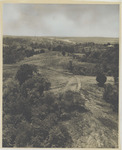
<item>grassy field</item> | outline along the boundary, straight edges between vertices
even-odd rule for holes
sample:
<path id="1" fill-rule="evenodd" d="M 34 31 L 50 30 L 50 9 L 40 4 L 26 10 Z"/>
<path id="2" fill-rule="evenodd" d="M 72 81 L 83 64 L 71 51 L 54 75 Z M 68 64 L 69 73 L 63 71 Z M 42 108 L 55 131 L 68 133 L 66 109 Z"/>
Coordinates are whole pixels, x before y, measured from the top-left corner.
<path id="1" fill-rule="evenodd" d="M 86 102 L 85 105 L 87 111 L 83 113 L 79 112 L 72 112 L 70 121 L 68 120 L 61 122 L 67 129 L 73 141 L 72 146 L 74 148 L 97 148 L 103 148 L 101 147 L 108 148 L 113 148 L 118 147 L 118 115 L 115 113 L 113 111 L 110 104 L 106 103 L 103 99 L 103 93 L 104 89 L 99 87 L 98 86 L 96 82 L 96 77 L 94 76 L 88 76 L 74 75 L 68 71 L 67 67 L 69 62 L 73 58 L 70 56 L 64 56 L 59 52 L 50 51 L 45 53 L 32 56 L 33 57 L 26 58 L 23 60 L 15 64 L 7 65 L 9 64 L 4 64 L 3 67 L 3 74 L 4 84 L 3 86 L 10 80 L 14 77 L 20 65 L 27 63 L 28 64 L 32 64 L 36 65 L 38 69 L 41 74 L 48 78 L 51 83 L 51 87 L 50 91 L 54 92 L 57 96 L 61 93 L 63 93 L 68 90 L 74 91 L 80 93 L 82 99 L 85 99 Z M 107 77 L 107 81 L 106 84 L 109 83 L 113 84 L 114 82 L 113 78 L 111 77 Z M 80 61 L 80 65 L 89 65 L 89 64 L 81 62 Z"/>

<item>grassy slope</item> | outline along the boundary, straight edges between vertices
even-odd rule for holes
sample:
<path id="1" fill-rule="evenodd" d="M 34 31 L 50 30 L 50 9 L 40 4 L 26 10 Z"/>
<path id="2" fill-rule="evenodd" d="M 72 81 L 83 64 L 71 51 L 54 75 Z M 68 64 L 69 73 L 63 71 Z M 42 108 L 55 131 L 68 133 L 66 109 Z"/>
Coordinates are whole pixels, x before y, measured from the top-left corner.
<path id="1" fill-rule="evenodd" d="M 104 101 L 102 97 L 103 93 L 103 89 L 98 87 L 96 83 L 95 77 L 79 76 L 72 75 L 72 74 L 67 71 L 66 67 L 68 63 L 71 58 L 70 56 L 66 56 L 64 57 L 58 52 L 48 52 L 42 54 L 36 55 L 29 58 L 26 58 L 20 62 L 12 65 L 4 65 L 3 69 L 4 71 L 4 77 L 6 77 L 4 84 L 8 80 L 15 76 L 17 70 L 20 65 L 25 63 L 38 65 L 38 68 L 39 72 L 46 76 L 50 81 L 52 86 L 50 90 L 56 93 L 54 94 L 59 94 L 59 92 L 65 92 L 66 90 L 70 90 L 80 92 L 82 99 L 83 97 L 86 101 L 86 109 L 89 111 L 85 113 L 76 112 L 72 112 L 71 117 L 72 115 L 71 120 L 69 120 L 62 122 L 64 124 L 72 138 L 73 142 L 71 147 L 86 147 L 90 148 L 99 147 L 110 147 L 108 148 L 117 147 L 118 145 L 117 141 L 118 131 L 118 121 L 117 114 L 113 113 L 113 112 L 110 105 Z M 113 81 L 112 77 L 108 77 L 108 81 L 107 82 L 113 83 Z"/>

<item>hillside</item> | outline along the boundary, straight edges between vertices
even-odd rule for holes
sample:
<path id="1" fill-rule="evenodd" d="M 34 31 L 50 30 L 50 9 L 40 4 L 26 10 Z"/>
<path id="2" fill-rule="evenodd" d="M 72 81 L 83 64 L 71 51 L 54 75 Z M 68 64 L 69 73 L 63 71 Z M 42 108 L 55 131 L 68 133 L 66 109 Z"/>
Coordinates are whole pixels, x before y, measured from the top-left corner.
<path id="1" fill-rule="evenodd" d="M 80 94 L 80 99 L 85 101 L 85 108 L 83 112 L 77 111 L 79 110 L 72 111 L 70 115 L 70 119 L 63 120 L 58 123 L 62 125 L 67 129 L 67 131 L 73 142 L 69 141 L 72 143 L 70 147 L 75 148 L 117 148 L 118 146 L 118 117 L 117 113 L 113 112 L 111 105 L 103 100 L 103 96 L 104 88 L 98 86 L 96 82 L 96 77 L 92 76 L 74 75 L 68 71 L 67 66 L 69 62 L 73 58 L 70 56 L 64 56 L 59 52 L 52 51 L 48 51 L 42 54 L 34 55 L 33 56 L 20 61 L 14 64 L 4 64 L 3 67 L 3 76 L 4 82 L 3 86 L 5 86 L 9 81 L 13 79 L 14 80 L 15 75 L 20 65 L 25 64 L 32 64 L 36 65 L 39 72 L 40 73 L 46 77 L 51 83 L 51 87 L 49 91 L 54 93 L 57 96 L 64 93 L 69 90 Z M 114 84 L 114 81 L 113 77 L 108 76 L 106 84 L 111 83 L 109 84 Z M 82 64 L 86 64 L 81 62 L 81 66 Z"/>

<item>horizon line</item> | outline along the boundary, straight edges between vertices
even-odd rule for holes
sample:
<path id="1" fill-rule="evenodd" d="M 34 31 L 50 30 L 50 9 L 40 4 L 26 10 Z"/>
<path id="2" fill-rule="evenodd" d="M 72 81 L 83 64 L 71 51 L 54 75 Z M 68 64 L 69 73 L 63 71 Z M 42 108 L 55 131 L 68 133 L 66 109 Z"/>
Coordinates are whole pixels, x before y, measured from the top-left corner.
<path id="1" fill-rule="evenodd" d="M 4 35 L 3 33 L 3 36 L 15 36 L 20 37 L 24 36 L 25 37 L 66 37 L 66 38 L 70 37 L 83 38 L 118 38 L 119 40 L 119 37 L 111 37 L 107 36 L 109 37 L 105 36 L 60 36 L 46 35 Z"/>

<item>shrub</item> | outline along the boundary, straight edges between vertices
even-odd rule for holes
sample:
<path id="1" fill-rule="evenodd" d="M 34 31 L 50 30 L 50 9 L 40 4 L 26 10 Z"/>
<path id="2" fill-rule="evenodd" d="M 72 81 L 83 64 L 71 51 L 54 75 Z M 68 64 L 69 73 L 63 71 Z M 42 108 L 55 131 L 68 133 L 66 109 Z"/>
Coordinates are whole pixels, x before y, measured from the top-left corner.
<path id="1" fill-rule="evenodd" d="M 45 145 L 44 141 L 48 136 L 50 131 L 53 127 L 53 126 L 57 124 L 57 119 L 58 119 L 55 113 L 49 113 L 51 114 L 46 114 L 48 115 L 44 118 L 46 119 L 40 120 L 39 116 L 34 116 L 33 120 L 34 119 L 33 121 L 32 121 L 34 133 L 31 138 L 32 138 L 32 141 L 31 142 L 34 147 L 45 147 Z M 37 139 L 38 136 L 38 141 Z"/>
<path id="2" fill-rule="evenodd" d="M 39 53 L 45 53 L 45 50 L 43 48 L 42 51 L 41 49 Z"/>
<path id="3" fill-rule="evenodd" d="M 30 57 L 34 55 L 34 50 L 33 49 L 31 50 L 25 50 L 26 57 Z"/>
<path id="4" fill-rule="evenodd" d="M 23 49 L 18 49 L 18 46 L 15 44 L 16 45 L 12 44 L 8 46 L 7 47 L 3 46 L 3 63 L 7 64 L 11 64 L 16 63 L 16 62 L 21 60 L 25 57 L 25 53 Z"/>
<path id="5" fill-rule="evenodd" d="M 45 103 L 49 106 L 53 105 L 55 100 L 55 98 L 54 94 L 50 92 L 51 93 L 46 93 L 44 96 L 44 103 Z"/>
<path id="6" fill-rule="evenodd" d="M 29 122 L 23 121 L 18 125 L 18 128 L 15 141 L 15 145 L 13 146 L 18 147 L 27 147 L 30 145 L 30 141 L 32 134 L 33 136 L 33 131 L 32 126 L 29 125 L 31 124 L 27 123 Z"/>
<path id="7" fill-rule="evenodd" d="M 78 108 L 78 107 L 82 107 L 81 108 L 85 106 L 85 100 L 81 98 L 81 95 L 77 92 L 70 91 L 66 91 L 61 97 L 61 102 L 60 106 L 61 104 L 61 109 L 62 113 L 66 112 L 70 112 Z"/>
<path id="8" fill-rule="evenodd" d="M 16 79 L 19 81 L 20 85 L 24 83 L 27 79 L 31 78 L 34 72 L 37 72 L 37 69 L 35 65 L 23 64 L 23 66 L 22 64 L 16 74 Z"/>
<path id="9" fill-rule="evenodd" d="M 5 147 L 13 147 L 15 140 L 16 134 L 16 130 L 17 130 L 15 126 L 11 123 L 10 122 L 13 118 L 7 115 L 6 116 L 5 118 L 4 116 L 3 123 L 3 144 L 2 142 L 4 148 Z"/>
<path id="10" fill-rule="evenodd" d="M 97 75 L 96 80 L 98 82 L 98 86 L 103 87 L 105 82 L 106 82 L 107 78 L 106 77 L 103 73 L 99 72 Z"/>
<path id="11" fill-rule="evenodd" d="M 30 112 L 32 112 L 32 116 L 31 121 L 34 123 L 38 122 L 39 124 L 39 120 L 43 120 L 49 113 L 48 106 L 44 104 L 42 105 L 37 105 L 39 106 L 36 105 L 32 107 L 32 111 Z"/>
<path id="12" fill-rule="evenodd" d="M 73 68 L 72 61 L 69 61 L 69 67 L 68 67 L 71 72 L 72 72 Z"/>
<path id="13" fill-rule="evenodd" d="M 71 147 L 72 140 L 67 130 L 64 126 L 60 125 L 61 126 L 55 126 L 50 130 L 48 139 L 46 141 L 47 145 L 46 143 L 46 147 L 52 147 L 50 148 L 56 147 L 54 148 L 58 147 L 56 148 L 62 148 Z"/>
<path id="14" fill-rule="evenodd" d="M 114 78 L 114 82 L 117 83 L 118 83 L 119 77 L 119 68 L 115 66 L 113 68 L 112 74 Z"/>
<path id="15" fill-rule="evenodd" d="M 72 72 L 73 74 L 78 75 L 85 75 L 86 73 L 86 72 L 85 68 L 80 67 L 78 66 L 74 66 Z"/>
<path id="16" fill-rule="evenodd" d="M 65 56 L 66 55 L 65 51 L 62 51 L 62 55 Z"/>
<path id="17" fill-rule="evenodd" d="M 105 87 L 103 95 L 103 99 L 107 102 L 111 104 L 112 104 L 113 108 L 114 111 L 118 112 L 118 101 L 119 103 L 118 94 L 118 86 L 116 85 L 107 84 Z"/>
<path id="18" fill-rule="evenodd" d="M 4 86 L 3 102 L 3 107 L 4 113 L 13 114 L 15 114 L 16 111 L 16 115 L 18 113 L 20 113 L 20 109 L 18 108 L 22 107 L 20 105 L 20 101 L 17 100 L 20 99 L 21 99 L 20 91 L 19 87 L 20 88 L 18 83 L 15 81 L 11 81 L 7 82 Z"/>
<path id="19" fill-rule="evenodd" d="M 31 78 L 30 78 L 24 82 L 21 86 L 21 91 L 23 96 L 26 97 L 28 96 L 32 98 L 39 98 L 39 96 L 42 96 L 43 92 L 44 91 L 49 90 L 49 89 L 51 85 L 51 84 L 46 78 L 42 77 L 42 75 L 40 74 L 36 74 L 38 75 L 35 75 Z"/>

